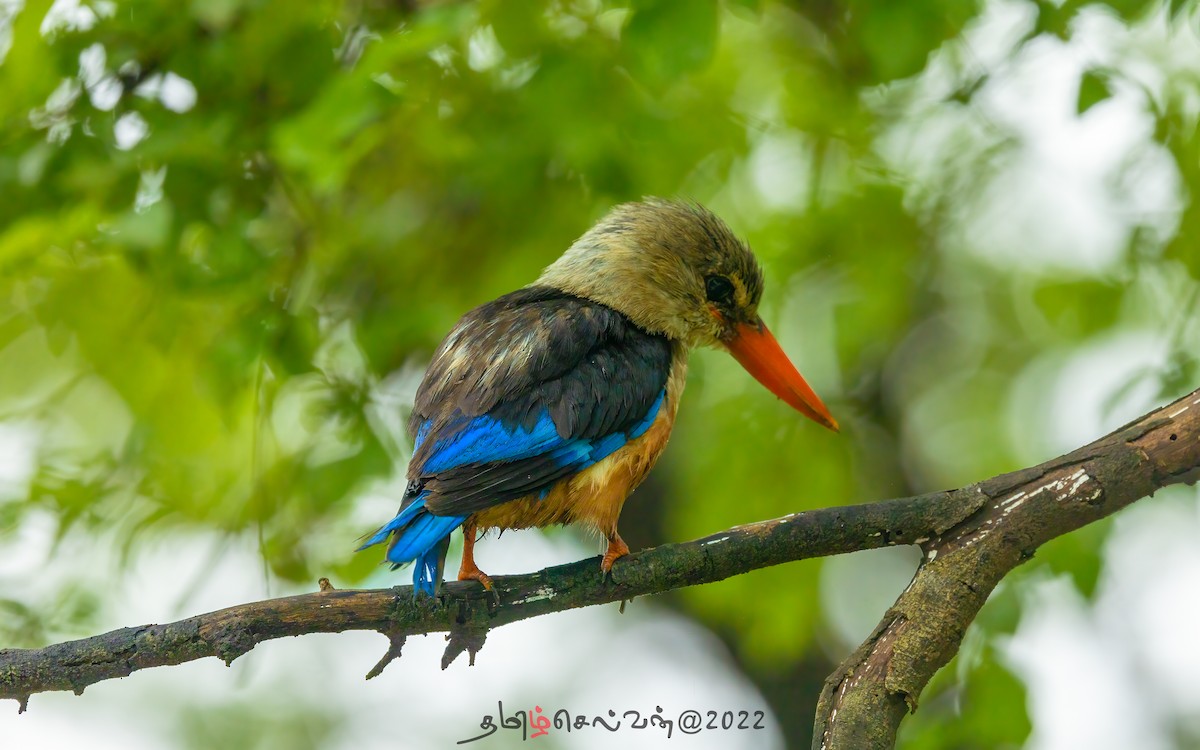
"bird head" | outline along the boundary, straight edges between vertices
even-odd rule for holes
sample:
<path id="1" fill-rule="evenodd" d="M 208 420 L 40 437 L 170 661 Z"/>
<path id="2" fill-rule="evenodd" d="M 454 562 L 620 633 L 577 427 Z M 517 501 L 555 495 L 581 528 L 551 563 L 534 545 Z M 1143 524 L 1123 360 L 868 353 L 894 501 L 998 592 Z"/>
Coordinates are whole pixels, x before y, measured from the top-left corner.
<path id="1" fill-rule="evenodd" d="M 779 398 L 816 422 L 836 431 L 838 424 L 792 364 L 757 313 L 763 289 L 763 274 L 753 253 L 716 215 L 696 204 L 651 198 L 617 206 L 544 271 L 538 282 L 604 304 L 624 314 L 642 328 L 692 347 L 708 346 L 727 350 L 747 371 Z"/>

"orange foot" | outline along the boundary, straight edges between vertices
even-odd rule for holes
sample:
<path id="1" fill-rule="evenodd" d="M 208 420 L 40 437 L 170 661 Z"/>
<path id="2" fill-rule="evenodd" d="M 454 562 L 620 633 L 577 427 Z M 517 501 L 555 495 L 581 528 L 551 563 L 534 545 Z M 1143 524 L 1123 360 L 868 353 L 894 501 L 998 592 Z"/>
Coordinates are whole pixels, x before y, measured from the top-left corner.
<path id="1" fill-rule="evenodd" d="M 611 576 L 614 562 L 619 558 L 629 554 L 629 548 L 621 538 L 618 533 L 614 531 L 612 535 L 608 538 L 608 547 L 606 552 L 602 559 L 601 566 L 602 573 L 607 578 Z"/>
<path id="2" fill-rule="evenodd" d="M 472 562 L 469 568 L 465 561 L 458 574 L 458 580 L 462 581 L 473 580 L 480 582 L 487 591 L 495 593 L 495 588 L 492 578 L 481 570 Z"/>
<path id="3" fill-rule="evenodd" d="M 476 525 L 470 522 L 463 525 L 464 541 L 464 547 L 462 561 L 457 579 L 461 581 L 473 580 L 477 581 L 490 593 L 495 604 L 499 605 L 499 595 L 495 588 L 492 578 L 481 570 L 476 564 L 473 558 L 473 549 L 476 538 Z"/>

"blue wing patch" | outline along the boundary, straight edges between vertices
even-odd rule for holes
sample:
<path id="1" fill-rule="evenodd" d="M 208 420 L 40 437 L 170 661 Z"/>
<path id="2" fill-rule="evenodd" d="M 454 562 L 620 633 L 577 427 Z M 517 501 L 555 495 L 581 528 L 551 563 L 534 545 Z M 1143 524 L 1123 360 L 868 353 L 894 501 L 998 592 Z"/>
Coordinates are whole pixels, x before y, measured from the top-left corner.
<path id="1" fill-rule="evenodd" d="M 486 415 L 466 421 L 459 427 L 452 426 L 453 434 L 436 442 L 432 454 L 420 470 L 422 475 L 436 474 L 468 464 L 479 464 L 497 462 L 509 462 L 550 452 L 565 442 L 559 435 L 548 411 L 543 411 L 531 430 L 518 425 L 512 428 L 506 427 L 501 421 Z"/>

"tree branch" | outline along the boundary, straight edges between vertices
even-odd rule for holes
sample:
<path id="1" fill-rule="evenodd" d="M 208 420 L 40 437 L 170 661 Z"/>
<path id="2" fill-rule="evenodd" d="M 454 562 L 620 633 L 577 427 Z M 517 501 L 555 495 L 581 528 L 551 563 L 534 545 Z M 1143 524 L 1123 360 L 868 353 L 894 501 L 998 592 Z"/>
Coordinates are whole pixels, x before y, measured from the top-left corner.
<path id="1" fill-rule="evenodd" d="M 919 535 L 952 525 L 942 519 L 961 519 L 975 509 L 952 501 L 945 492 L 923 496 L 841 508 L 822 509 L 738 527 L 699 540 L 649 549 L 618 560 L 612 580 L 603 581 L 597 557 L 531 574 L 494 577 L 500 605 L 496 606 L 476 582 L 445 582 L 440 598 L 413 597 L 411 585 L 379 590 L 336 590 L 323 585 L 321 591 L 240 605 L 168 624 L 125 628 L 97 636 L 29 650 L 0 649 L 0 697 L 25 701 L 33 693 L 57 690 L 81 691 L 88 685 L 149 667 L 171 665 L 213 655 L 229 663 L 265 640 L 314 633 L 373 630 L 390 637 L 389 657 L 397 655 L 404 636 L 447 631 L 453 637 L 447 654 L 462 644 L 454 641 L 482 622 L 488 629 L 533 617 L 579 607 L 620 601 L 690 585 L 712 582 L 752 570 L 800 559 L 911 542 Z"/>
<path id="2" fill-rule="evenodd" d="M 917 542 L 925 554 L 913 580 L 868 638 L 826 681 L 817 709 L 813 746 L 815 750 L 868 750 L 894 747 L 898 725 L 907 712 L 916 710 L 917 698 L 934 673 L 956 654 L 966 629 L 997 584 L 1011 570 L 1030 558 L 1041 544 L 1107 516 L 1166 485 L 1195 482 L 1200 476 L 1200 389 L 1137 420 L 1088 446 L 1033 468 L 996 477 L 964 490 L 979 500 L 978 510 L 950 527 Z"/>
<path id="3" fill-rule="evenodd" d="M 847 507 L 819 509 L 737 527 L 694 541 L 649 549 L 618 560 L 612 581 L 601 579 L 597 557 L 524 575 L 495 577 L 498 605 L 474 582 L 447 582 L 439 598 L 413 597 L 410 586 L 379 590 L 334 590 L 323 581 L 319 592 L 245 604 L 167 624 L 129 628 L 37 649 L 0 649 L 0 697 L 18 700 L 23 711 L 32 693 L 60 690 L 82 691 L 88 685 L 143 669 L 213 656 L 230 663 L 261 641 L 310 633 L 374 630 L 389 637 L 388 651 L 367 677 L 376 676 L 399 653 L 408 634 L 450 632 L 443 668 L 465 649 L 473 660 L 490 629 L 540 615 L 711 582 L 784 562 L 899 544 L 918 544 L 926 554 L 915 578 L 872 635 L 828 680 L 818 709 L 814 748 L 891 748 L 897 725 L 934 672 L 955 654 L 963 632 L 997 582 L 1043 542 L 1105 516 L 1165 485 L 1195 481 L 1200 471 L 1200 407 L 1200 390 L 1069 455 L 961 489 Z"/>

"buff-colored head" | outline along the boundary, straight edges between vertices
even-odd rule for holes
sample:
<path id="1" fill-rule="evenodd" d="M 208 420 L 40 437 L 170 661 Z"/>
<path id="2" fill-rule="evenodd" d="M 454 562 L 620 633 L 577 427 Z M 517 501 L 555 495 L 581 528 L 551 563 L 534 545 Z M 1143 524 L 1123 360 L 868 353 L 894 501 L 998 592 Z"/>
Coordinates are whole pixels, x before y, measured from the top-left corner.
<path id="1" fill-rule="evenodd" d="M 763 291 L 763 274 L 752 252 L 716 215 L 696 204 L 649 198 L 640 202 L 620 204 L 571 246 L 563 256 L 545 270 L 536 283 L 599 302 L 623 314 L 640 327 L 689 346 L 712 346 L 727 349 L 750 373 L 782 399 L 816 421 L 836 431 L 836 422 L 792 365 L 760 319 L 757 310 Z"/>
<path id="2" fill-rule="evenodd" d="M 752 252 L 717 216 L 697 204 L 652 199 L 619 205 L 572 245 L 568 251 L 545 271 L 537 284 L 550 285 L 599 302 L 620 311 L 644 329 L 693 346 L 716 346 L 730 336 L 735 323 L 755 321 L 763 284 L 762 273 Z M 712 316 L 710 307 L 716 305 L 723 317 Z"/>

